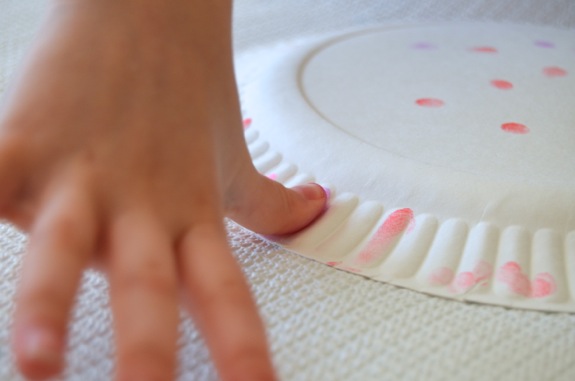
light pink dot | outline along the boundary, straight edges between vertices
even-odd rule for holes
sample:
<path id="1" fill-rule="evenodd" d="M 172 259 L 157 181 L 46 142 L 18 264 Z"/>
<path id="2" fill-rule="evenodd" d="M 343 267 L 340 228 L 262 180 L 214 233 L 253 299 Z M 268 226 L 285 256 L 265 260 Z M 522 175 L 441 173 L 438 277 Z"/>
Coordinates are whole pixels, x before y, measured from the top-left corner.
<path id="1" fill-rule="evenodd" d="M 519 123 L 511 122 L 507 123 L 505 123 L 501 125 L 501 129 L 506 132 L 517 134 L 525 134 L 529 133 L 529 128 L 523 124 Z"/>
<path id="2" fill-rule="evenodd" d="M 430 277 L 429 282 L 433 285 L 437 285 L 437 286 L 450 284 L 454 277 L 454 272 L 450 268 L 444 267 L 440 267 L 433 271 Z"/>
<path id="3" fill-rule="evenodd" d="M 475 285 L 477 281 L 473 273 L 469 272 L 463 272 L 458 274 L 453 282 L 453 288 L 458 292 L 463 292 L 467 291 Z"/>
<path id="4" fill-rule="evenodd" d="M 442 107 L 445 103 L 445 102 L 439 99 L 433 98 L 421 98 L 416 100 L 416 104 L 423 107 L 437 108 Z"/>
<path id="5" fill-rule="evenodd" d="M 551 66 L 549 67 L 545 67 L 543 70 L 544 75 L 548 77 L 562 77 L 567 75 L 567 71 L 564 69 L 560 67 L 555 66 Z"/>
<path id="6" fill-rule="evenodd" d="M 246 129 L 250 127 L 252 123 L 252 119 L 250 118 L 245 118 L 243 121 L 243 128 Z"/>
<path id="7" fill-rule="evenodd" d="M 473 270 L 473 274 L 478 282 L 481 282 L 487 280 L 492 276 L 493 270 L 493 266 L 489 263 L 485 261 L 479 261 Z"/>
<path id="8" fill-rule="evenodd" d="M 523 273 L 521 267 L 518 263 L 513 261 L 509 261 L 502 266 L 499 270 L 497 276 L 497 280 L 505 284 L 510 288 L 513 293 L 527 297 L 531 296 L 531 283 L 527 275 Z"/>
<path id="9" fill-rule="evenodd" d="M 513 84 L 510 82 L 505 80 L 495 79 L 491 81 L 491 84 L 495 87 L 499 89 L 506 90 L 512 89 L 513 88 Z"/>

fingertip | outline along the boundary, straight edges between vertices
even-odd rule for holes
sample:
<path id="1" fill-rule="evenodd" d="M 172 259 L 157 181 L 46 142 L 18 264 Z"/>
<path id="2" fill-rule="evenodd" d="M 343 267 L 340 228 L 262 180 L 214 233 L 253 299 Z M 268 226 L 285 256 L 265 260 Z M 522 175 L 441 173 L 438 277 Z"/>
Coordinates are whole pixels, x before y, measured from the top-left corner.
<path id="1" fill-rule="evenodd" d="M 322 201 L 326 204 L 331 195 L 329 188 L 320 185 L 316 183 L 310 183 L 308 184 L 301 185 L 291 188 L 291 189 L 299 193 L 306 199 L 313 202 Z"/>
<path id="2" fill-rule="evenodd" d="M 301 185 L 288 189 L 286 188 L 288 192 L 292 191 L 300 195 L 304 202 L 300 204 L 299 209 L 295 208 L 291 211 L 295 217 L 291 225 L 286 231 L 279 233 L 282 234 L 291 234 L 304 229 L 315 221 L 327 210 L 331 192 L 328 188 L 316 183 L 310 183 Z M 294 202 L 293 205 L 298 205 L 298 202 Z"/>
<path id="3" fill-rule="evenodd" d="M 64 366 L 63 351 L 63 339 L 55 332 L 49 328 L 33 326 L 17 330 L 14 333 L 13 344 L 17 366 L 24 376 L 31 380 L 43 380 L 56 375 L 62 371 Z"/>

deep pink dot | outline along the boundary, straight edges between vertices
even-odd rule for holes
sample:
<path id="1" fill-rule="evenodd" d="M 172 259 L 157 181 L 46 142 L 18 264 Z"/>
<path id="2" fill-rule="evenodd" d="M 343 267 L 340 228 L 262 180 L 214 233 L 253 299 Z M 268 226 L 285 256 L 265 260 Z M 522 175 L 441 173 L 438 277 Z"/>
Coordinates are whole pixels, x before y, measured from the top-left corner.
<path id="1" fill-rule="evenodd" d="M 501 125 L 501 129 L 505 131 L 510 133 L 521 134 L 525 134 L 529 133 L 529 131 L 528 127 L 521 123 L 509 122 L 510 123 L 505 123 Z"/>
<path id="2" fill-rule="evenodd" d="M 512 89 L 513 88 L 513 84 L 511 82 L 503 80 L 497 79 L 491 81 L 491 84 L 495 87 L 499 89 L 506 90 Z"/>
<path id="3" fill-rule="evenodd" d="M 250 127 L 252 123 L 252 119 L 251 118 L 247 118 L 243 120 L 243 128 L 246 129 Z"/>
<path id="4" fill-rule="evenodd" d="M 471 48 L 472 51 L 480 53 L 497 53 L 498 51 L 495 47 L 489 46 L 478 46 Z"/>
<path id="5" fill-rule="evenodd" d="M 548 77 L 562 77 L 567 75 L 567 71 L 564 69 L 560 67 L 555 66 L 551 66 L 549 67 L 545 67 L 543 70 L 544 75 Z"/>
<path id="6" fill-rule="evenodd" d="M 416 104 L 423 107 L 429 107 L 436 108 L 441 107 L 445 104 L 442 100 L 434 98 L 421 98 L 416 100 Z"/>

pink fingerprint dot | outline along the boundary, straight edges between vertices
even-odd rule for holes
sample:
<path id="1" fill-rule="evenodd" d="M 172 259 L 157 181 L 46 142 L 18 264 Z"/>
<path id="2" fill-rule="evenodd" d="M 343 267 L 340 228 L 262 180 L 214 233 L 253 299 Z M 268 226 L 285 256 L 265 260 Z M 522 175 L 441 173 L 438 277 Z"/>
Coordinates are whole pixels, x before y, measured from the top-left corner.
<path id="1" fill-rule="evenodd" d="M 501 267 L 497 273 L 497 279 L 502 282 L 507 283 L 511 282 L 511 281 L 516 275 L 521 273 L 521 266 L 517 262 L 511 261 L 506 263 Z"/>
<path id="2" fill-rule="evenodd" d="M 529 279 L 526 275 L 522 273 L 518 273 L 509 281 L 508 285 L 514 293 L 527 297 L 531 295 L 531 283 Z"/>
<path id="3" fill-rule="evenodd" d="M 454 277 L 454 271 L 449 268 L 445 267 L 441 267 L 435 270 L 434 270 L 430 276 L 429 282 L 433 285 L 445 285 L 450 284 Z"/>
<path id="4" fill-rule="evenodd" d="M 554 279 L 552 275 L 548 273 L 540 273 L 536 275 L 535 279 L 532 283 L 531 287 L 532 289 L 532 297 L 537 298 L 545 297 L 550 295 L 554 293 L 556 288 Z"/>
<path id="5" fill-rule="evenodd" d="M 496 79 L 491 81 L 491 84 L 495 87 L 499 89 L 506 90 L 511 89 L 513 88 L 513 84 L 511 82 L 504 80 Z"/>
<path id="6" fill-rule="evenodd" d="M 498 51 L 495 47 L 489 46 L 479 46 L 471 48 L 472 51 L 480 53 L 497 53 Z"/>
<path id="7" fill-rule="evenodd" d="M 517 134 L 525 134 L 529 133 L 529 131 L 528 127 L 521 123 L 509 122 L 510 123 L 505 123 L 501 125 L 501 129 L 506 132 Z"/>
<path id="8" fill-rule="evenodd" d="M 343 262 L 339 261 L 330 261 L 325 263 L 328 264 L 326 265 L 333 267 L 340 265 Z"/>
<path id="9" fill-rule="evenodd" d="M 550 66 L 552 67 L 545 67 L 543 70 L 544 75 L 548 77 L 562 77 L 567 75 L 567 71 L 564 69 L 560 67 L 554 66 Z"/>
<path id="10" fill-rule="evenodd" d="M 386 254 L 388 250 L 393 244 L 396 238 L 402 234 L 413 224 L 414 214 L 412 210 L 408 208 L 405 208 L 396 210 L 390 214 L 379 228 L 363 250 L 358 255 L 355 262 L 360 265 L 369 265 L 379 260 L 381 256 Z"/>
<path id="11" fill-rule="evenodd" d="M 245 118 L 243 121 L 243 128 L 246 129 L 250 127 L 252 123 L 252 119 L 250 118 Z"/>
<path id="12" fill-rule="evenodd" d="M 377 232 L 382 236 L 389 237 L 398 235 L 405 231 L 414 221 L 414 215 L 413 211 L 409 208 L 403 208 L 392 212 L 383 224 L 381 230 Z"/>
<path id="13" fill-rule="evenodd" d="M 434 98 L 421 98 L 416 100 L 416 104 L 420 106 L 425 107 L 436 108 L 441 107 L 445 104 L 442 100 Z"/>
<path id="14" fill-rule="evenodd" d="M 275 181 L 276 179 L 277 181 L 277 176 L 278 178 L 277 174 L 273 173 L 270 174 L 265 177 L 269 177 L 268 178 Z"/>
<path id="15" fill-rule="evenodd" d="M 458 293 L 465 292 L 472 288 L 472 287 L 476 285 L 477 281 L 473 273 L 469 272 L 462 272 L 457 275 L 453 282 L 452 287 L 453 291 Z"/>
<path id="16" fill-rule="evenodd" d="M 489 263 L 485 261 L 479 261 L 473 270 L 473 274 L 475 277 L 477 282 L 480 282 L 488 280 L 492 275 L 493 271 L 493 266 Z"/>
<path id="17" fill-rule="evenodd" d="M 520 265 L 517 262 L 511 261 L 504 264 L 499 270 L 497 274 L 497 280 L 505 284 L 510 288 L 513 293 L 527 297 L 531 296 L 531 283 L 528 277 L 523 273 Z"/>

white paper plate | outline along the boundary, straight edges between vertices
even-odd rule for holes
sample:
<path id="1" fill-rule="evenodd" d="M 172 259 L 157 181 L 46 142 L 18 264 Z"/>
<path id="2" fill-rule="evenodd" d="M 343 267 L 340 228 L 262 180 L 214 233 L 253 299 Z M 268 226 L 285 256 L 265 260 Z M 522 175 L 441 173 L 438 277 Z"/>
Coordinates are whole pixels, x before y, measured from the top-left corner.
<path id="1" fill-rule="evenodd" d="M 257 169 L 289 186 L 314 180 L 330 186 L 333 193 L 328 211 L 304 232 L 278 240 L 285 248 L 330 265 L 378 280 L 445 297 L 524 308 L 575 312 L 575 32 L 527 25 L 461 24 L 389 27 L 359 31 L 292 42 L 247 53 L 236 60 L 246 127 L 246 138 Z"/>

